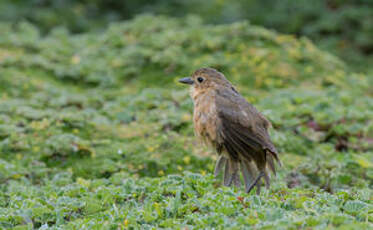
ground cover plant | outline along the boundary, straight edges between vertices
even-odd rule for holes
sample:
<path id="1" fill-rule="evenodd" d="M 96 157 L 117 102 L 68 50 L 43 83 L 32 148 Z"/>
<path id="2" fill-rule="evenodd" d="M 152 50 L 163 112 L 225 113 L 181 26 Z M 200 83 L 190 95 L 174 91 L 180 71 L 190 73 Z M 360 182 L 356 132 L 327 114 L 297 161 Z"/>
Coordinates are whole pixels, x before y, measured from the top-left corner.
<path id="1" fill-rule="evenodd" d="M 14 0 L 1 0 L 0 5 L 0 21 L 16 22 L 27 20 L 36 24 L 43 34 L 58 26 L 64 26 L 70 31 L 77 33 L 105 28 L 110 22 L 130 19 L 139 14 L 145 13 L 160 14 L 176 17 L 184 17 L 188 15 L 201 18 L 206 23 L 220 24 L 248 20 L 252 23 L 284 33 L 293 34 L 300 37 L 305 36 L 309 37 L 319 46 L 337 55 L 350 64 L 354 70 L 372 74 L 373 72 L 370 64 L 373 60 L 373 2 L 369 0 L 238 0 L 189 0 L 185 1 L 177 0 L 159 0 L 150 2 L 146 0 L 124 0 L 120 1 L 110 0 L 32 0 L 28 1 Z"/>
<path id="2" fill-rule="evenodd" d="M 165 17 L 141 16 L 127 22 L 113 23 L 102 33 L 90 32 L 73 35 L 63 28 L 56 28 L 43 37 L 36 26 L 24 22 L 13 25 L 6 23 L 0 25 L 0 228 L 5 229 L 152 229 L 160 228 L 173 229 L 229 228 L 234 229 L 312 229 L 368 229 L 373 227 L 373 152 L 372 147 L 373 123 L 372 79 L 365 75 L 353 73 L 340 59 L 318 49 L 308 38 L 295 39 L 292 35 L 283 35 L 243 22 L 224 25 L 204 25 L 196 18 L 174 19 Z M 284 163 L 270 190 L 265 190 L 260 196 L 244 193 L 242 189 L 221 187 L 220 180 L 213 179 L 214 153 L 199 144 L 192 130 L 192 104 L 186 88 L 177 84 L 177 79 L 203 66 L 215 67 L 224 72 L 242 94 L 271 120 L 274 127 L 270 133 Z"/>

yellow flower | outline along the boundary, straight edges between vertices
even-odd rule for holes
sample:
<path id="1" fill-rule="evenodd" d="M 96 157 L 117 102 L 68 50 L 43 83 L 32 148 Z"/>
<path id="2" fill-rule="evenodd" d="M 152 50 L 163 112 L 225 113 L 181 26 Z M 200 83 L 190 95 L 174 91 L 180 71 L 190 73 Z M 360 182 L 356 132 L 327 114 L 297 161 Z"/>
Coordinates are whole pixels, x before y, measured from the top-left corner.
<path id="1" fill-rule="evenodd" d="M 90 153 L 91 157 L 94 158 L 96 157 L 96 154 L 93 148 Z"/>
<path id="2" fill-rule="evenodd" d="M 76 65 L 77 64 L 81 63 L 80 62 L 80 57 L 78 55 L 74 55 L 71 59 L 71 63 Z"/>
<path id="3" fill-rule="evenodd" d="M 40 121 L 35 121 L 31 122 L 30 126 L 32 126 L 30 127 L 36 130 L 43 130 L 47 128 L 50 124 L 49 120 L 45 118 L 44 118 Z"/>
<path id="4" fill-rule="evenodd" d="M 185 164 L 189 164 L 191 160 L 190 156 L 185 156 L 183 159 L 183 160 Z"/>
<path id="5" fill-rule="evenodd" d="M 305 72 L 308 73 L 312 73 L 313 71 L 313 67 L 312 66 L 308 66 L 305 68 Z"/>
<path id="6" fill-rule="evenodd" d="M 19 174 L 15 174 L 11 177 L 14 179 L 18 179 L 22 176 Z"/>
<path id="7" fill-rule="evenodd" d="M 83 179 L 85 178 L 78 177 L 76 181 L 79 185 L 81 185 L 85 187 L 89 187 L 90 185 L 90 181 L 88 180 Z"/>
<path id="8" fill-rule="evenodd" d="M 40 151 L 40 147 L 39 146 L 35 146 L 32 148 L 33 152 L 39 152 Z"/>
<path id="9" fill-rule="evenodd" d="M 155 149 L 155 147 L 153 146 L 148 146 L 147 148 L 148 152 L 153 152 Z"/>
<path id="10" fill-rule="evenodd" d="M 251 103 L 255 103 L 256 102 L 256 98 L 254 97 L 246 97 L 246 100 Z"/>
<path id="11" fill-rule="evenodd" d="M 111 66 L 114 67 L 120 67 L 122 63 L 121 64 L 121 60 L 117 59 L 115 59 L 111 61 Z"/>
<path id="12" fill-rule="evenodd" d="M 264 81 L 266 85 L 272 85 L 272 81 L 273 83 L 272 79 L 265 79 Z"/>
<path id="13" fill-rule="evenodd" d="M 190 121 L 191 119 L 191 115 L 189 114 L 184 114 L 182 117 L 182 121 L 187 122 L 185 121 Z"/>

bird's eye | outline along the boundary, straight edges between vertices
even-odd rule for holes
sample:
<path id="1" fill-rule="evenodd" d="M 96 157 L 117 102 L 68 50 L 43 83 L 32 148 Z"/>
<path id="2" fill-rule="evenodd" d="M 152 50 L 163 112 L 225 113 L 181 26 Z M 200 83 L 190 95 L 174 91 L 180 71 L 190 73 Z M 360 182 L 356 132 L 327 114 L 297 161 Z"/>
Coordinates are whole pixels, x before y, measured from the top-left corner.
<path id="1" fill-rule="evenodd" d="M 202 83 L 204 79 L 202 77 L 198 77 L 197 79 L 199 83 Z"/>

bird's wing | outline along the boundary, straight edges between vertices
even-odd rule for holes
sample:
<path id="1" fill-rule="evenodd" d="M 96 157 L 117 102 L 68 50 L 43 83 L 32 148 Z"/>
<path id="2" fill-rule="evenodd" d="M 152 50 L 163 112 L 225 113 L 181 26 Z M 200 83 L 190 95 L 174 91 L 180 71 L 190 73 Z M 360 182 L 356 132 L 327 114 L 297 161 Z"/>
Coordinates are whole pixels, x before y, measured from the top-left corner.
<path id="1" fill-rule="evenodd" d="M 271 141 L 267 130 L 270 125 L 269 121 L 250 104 L 233 88 L 226 88 L 217 90 L 216 99 L 216 104 L 219 121 L 218 133 L 220 134 L 220 138 L 224 146 L 231 155 L 233 157 L 237 157 L 241 154 L 251 160 L 253 160 L 260 165 L 265 165 L 266 161 L 265 153 L 267 149 L 269 151 L 276 156 L 274 156 L 277 160 L 277 151 Z"/>
<path id="2" fill-rule="evenodd" d="M 217 90 L 215 99 L 218 121 L 216 122 L 217 126 L 217 134 L 218 146 L 223 149 L 229 154 L 229 158 L 225 160 L 224 184 L 230 185 L 237 177 L 239 167 L 242 172 L 245 184 L 246 190 L 250 191 L 253 185 L 257 185 L 257 192 L 260 192 L 260 176 L 264 176 L 266 186 L 269 187 L 270 181 L 268 169 L 275 173 L 274 159 L 280 163 L 277 155 L 277 151 L 270 139 L 267 129 L 270 125 L 269 121 L 241 96 L 233 87 L 229 88 L 225 87 Z M 216 175 L 220 171 L 222 163 L 217 164 Z"/>

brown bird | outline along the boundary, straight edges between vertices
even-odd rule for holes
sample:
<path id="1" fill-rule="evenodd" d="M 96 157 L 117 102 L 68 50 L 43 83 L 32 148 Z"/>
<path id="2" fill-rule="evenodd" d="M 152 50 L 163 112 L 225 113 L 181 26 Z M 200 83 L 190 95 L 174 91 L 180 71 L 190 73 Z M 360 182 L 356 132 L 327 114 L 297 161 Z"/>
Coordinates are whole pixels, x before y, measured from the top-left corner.
<path id="1" fill-rule="evenodd" d="M 199 137 L 206 143 L 214 147 L 219 155 L 215 168 L 215 177 L 219 174 L 223 167 L 225 166 L 223 184 L 226 186 L 236 185 L 238 188 L 241 184 L 239 169 L 242 172 L 246 190 L 249 193 L 256 185 L 258 195 L 260 192 L 261 178 L 263 178 L 268 189 L 270 184 L 269 170 L 275 175 L 275 160 L 281 165 L 276 148 L 271 141 L 267 130 L 270 126 L 270 122 L 252 105 L 245 100 L 225 77 L 223 74 L 212 68 L 201 68 L 194 72 L 192 76 L 180 79 L 179 82 L 191 85 L 191 94 L 194 104 L 194 113 L 193 117 L 195 134 Z"/>

